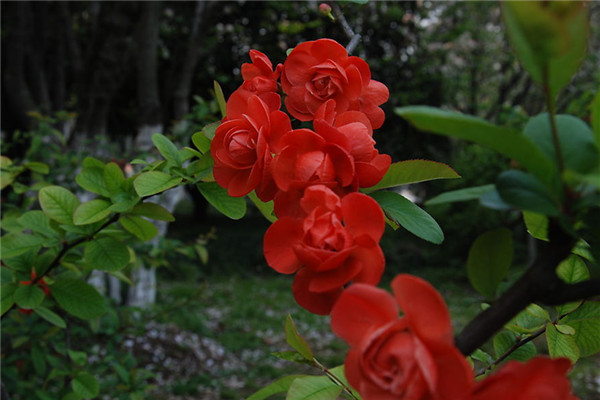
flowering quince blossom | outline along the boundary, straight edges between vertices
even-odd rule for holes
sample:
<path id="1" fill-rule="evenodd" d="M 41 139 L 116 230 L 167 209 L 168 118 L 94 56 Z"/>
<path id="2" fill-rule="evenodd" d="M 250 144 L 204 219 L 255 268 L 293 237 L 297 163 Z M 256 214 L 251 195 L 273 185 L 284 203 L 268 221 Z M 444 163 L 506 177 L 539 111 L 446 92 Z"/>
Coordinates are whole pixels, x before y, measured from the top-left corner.
<path id="1" fill-rule="evenodd" d="M 454 345 L 449 312 L 440 294 L 427 282 L 411 275 L 400 274 L 392 282 L 393 296 L 384 290 L 364 284 L 353 284 L 342 293 L 331 313 L 331 329 L 351 346 L 345 362 L 345 371 L 348 381 L 361 395 L 365 400 L 438 399 L 458 400 L 467 398 L 473 386 L 473 374 L 471 368 L 463 356 Z M 398 318 L 399 308 L 404 312 L 404 317 Z"/>
<path id="2" fill-rule="evenodd" d="M 497 372 L 478 383 L 469 400 L 578 400 L 571 392 L 570 382 L 566 375 L 571 366 L 570 360 L 566 358 L 551 359 L 547 357 L 537 357 L 525 363 L 510 361 Z"/>
<path id="3" fill-rule="evenodd" d="M 237 197 L 243 196 L 254 190 L 263 201 L 271 200 L 277 190 L 272 180 L 269 167 L 272 159 L 271 151 L 277 151 L 280 138 L 292 129 L 288 115 L 278 110 L 272 111 L 262 99 L 256 95 L 250 97 L 245 108 L 238 113 L 234 113 L 234 117 L 226 120 L 218 127 L 211 145 L 211 154 L 214 160 L 213 174 L 217 183 L 228 190 L 229 195 Z"/>
<path id="4" fill-rule="evenodd" d="M 250 97 L 257 95 L 267 104 L 270 110 L 279 110 L 281 106 L 281 100 L 277 93 L 278 87 L 278 80 L 283 66 L 280 63 L 274 70 L 271 62 L 267 56 L 261 52 L 256 50 L 251 50 L 249 52 L 252 63 L 243 63 L 241 71 L 244 82 L 240 88 L 233 92 L 227 102 L 226 111 L 227 118 L 234 118 L 238 116 L 246 110 L 246 106 Z"/>
<path id="5" fill-rule="evenodd" d="M 341 198 L 324 185 L 317 185 L 306 188 L 300 204 L 306 215 L 302 218 L 283 217 L 276 221 L 267 231 L 264 238 L 264 254 L 269 265 L 278 272 L 288 274 L 296 273 L 292 288 L 295 298 L 299 305 L 316 314 L 327 315 L 342 292 L 344 286 L 351 281 L 375 285 L 379 282 L 384 269 L 385 261 L 379 242 L 385 227 L 384 215 L 378 204 L 370 197 L 361 193 L 351 193 Z"/>
<path id="6" fill-rule="evenodd" d="M 332 39 L 320 39 L 299 44 L 289 55 L 285 61 L 281 78 L 282 88 L 286 95 L 285 104 L 289 114 L 302 121 L 308 121 L 314 119 L 314 114 L 324 102 L 330 99 L 335 100 L 337 113 L 349 110 L 357 110 L 363 112 L 369 119 L 374 129 L 381 127 L 385 118 L 384 112 L 378 107 L 389 99 L 389 92 L 386 86 L 379 82 L 371 79 L 371 73 L 368 64 L 358 57 L 349 56 L 344 47 Z"/>

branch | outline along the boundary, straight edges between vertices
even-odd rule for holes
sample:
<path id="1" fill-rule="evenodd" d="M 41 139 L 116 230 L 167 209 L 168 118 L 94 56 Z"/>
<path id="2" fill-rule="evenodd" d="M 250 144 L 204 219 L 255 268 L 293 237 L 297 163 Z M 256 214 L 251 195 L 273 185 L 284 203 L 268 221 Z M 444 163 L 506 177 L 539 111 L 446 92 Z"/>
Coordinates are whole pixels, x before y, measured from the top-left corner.
<path id="1" fill-rule="evenodd" d="M 360 34 L 354 32 L 354 31 L 345 18 L 340 6 L 336 2 L 332 2 L 332 8 L 335 14 L 335 20 L 339 21 L 345 33 L 350 41 L 346 47 L 346 51 L 351 54 L 358 44 L 361 38 Z"/>
<path id="2" fill-rule="evenodd" d="M 475 317 L 462 331 L 455 339 L 457 346 L 462 353 L 466 355 L 470 354 L 482 345 L 516 315 L 530 304 L 537 301 L 549 304 L 556 297 L 563 299 L 575 300 L 576 290 L 581 290 L 581 284 L 569 285 L 560 280 L 557 276 L 555 271 L 557 266 L 569 255 L 574 244 L 574 239 L 565 233 L 556 223 L 552 222 L 549 228 L 550 241 L 541 244 L 540 255 L 526 272 L 509 290 L 502 294 L 492 306 Z M 587 289 L 585 293 L 579 292 L 576 298 L 580 299 L 587 295 L 599 294 L 593 289 L 598 287 L 597 283 L 583 285 Z"/>

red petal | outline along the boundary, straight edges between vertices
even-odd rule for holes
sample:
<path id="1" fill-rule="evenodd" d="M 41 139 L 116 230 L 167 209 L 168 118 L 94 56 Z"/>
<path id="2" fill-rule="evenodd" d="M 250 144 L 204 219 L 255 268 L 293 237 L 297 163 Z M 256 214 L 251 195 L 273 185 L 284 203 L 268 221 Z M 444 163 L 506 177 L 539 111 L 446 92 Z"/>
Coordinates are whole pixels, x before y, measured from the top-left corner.
<path id="1" fill-rule="evenodd" d="M 363 265 L 359 260 L 348 260 L 334 269 L 330 269 L 323 272 L 319 272 L 314 274 L 308 289 L 314 292 L 325 292 L 340 288 L 349 283 L 352 279 L 361 269 Z"/>
<path id="2" fill-rule="evenodd" d="M 380 206 L 375 200 L 367 195 L 360 193 L 350 193 L 342 198 L 342 207 L 343 221 L 346 228 L 354 237 L 365 235 L 370 236 L 375 242 L 379 242 L 385 229 L 385 218 Z"/>
<path id="3" fill-rule="evenodd" d="M 426 281 L 418 277 L 406 274 L 400 274 L 392 281 L 391 285 L 399 305 L 405 314 L 413 331 L 423 340 L 428 347 L 436 346 L 440 344 L 453 345 L 453 339 L 451 322 L 449 313 L 446 305 L 441 295 Z"/>
<path id="4" fill-rule="evenodd" d="M 278 220 L 269 227 L 264 237 L 263 247 L 263 251 L 268 264 L 274 269 L 280 273 L 289 274 L 296 272 L 301 265 L 292 247 L 301 241 L 303 234 L 300 220 L 285 217 Z"/>
<path id="5" fill-rule="evenodd" d="M 449 346 L 444 351 L 434 353 L 435 363 L 437 367 L 438 376 L 437 383 L 437 392 L 440 396 L 440 399 L 450 400 L 467 398 L 467 396 L 472 389 L 474 384 L 474 378 L 472 369 L 464 357 L 457 348 L 453 346 Z"/>
<path id="6" fill-rule="evenodd" d="M 307 310 L 315 314 L 322 315 L 328 315 L 336 301 L 342 292 L 341 288 L 333 290 L 328 292 L 318 293 L 310 291 L 309 287 L 312 276 L 307 269 L 301 269 L 296 275 L 292 287 L 295 299 L 298 304 Z"/>
<path id="7" fill-rule="evenodd" d="M 344 291 L 335 305 L 331 313 L 331 326 L 334 333 L 346 341 L 352 347 L 358 347 L 364 336 L 384 325 L 397 319 L 398 317 L 398 307 L 392 295 L 384 290 L 373 286 L 359 283 L 355 283 Z"/>

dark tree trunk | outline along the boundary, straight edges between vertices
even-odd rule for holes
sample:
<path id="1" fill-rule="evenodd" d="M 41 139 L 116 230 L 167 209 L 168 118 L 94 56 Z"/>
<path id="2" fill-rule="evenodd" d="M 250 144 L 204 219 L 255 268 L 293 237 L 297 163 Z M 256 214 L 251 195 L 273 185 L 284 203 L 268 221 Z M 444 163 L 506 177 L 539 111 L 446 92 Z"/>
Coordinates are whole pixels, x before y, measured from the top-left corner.
<path id="1" fill-rule="evenodd" d="M 159 35 L 159 22 L 161 7 L 160 2 L 147 2 L 142 5 L 143 10 L 139 28 L 137 34 L 138 51 L 137 54 L 137 94 L 139 111 L 138 118 L 138 126 L 150 125 L 154 125 L 161 122 L 161 110 L 159 97 L 158 80 L 158 62 L 157 55 Z"/>

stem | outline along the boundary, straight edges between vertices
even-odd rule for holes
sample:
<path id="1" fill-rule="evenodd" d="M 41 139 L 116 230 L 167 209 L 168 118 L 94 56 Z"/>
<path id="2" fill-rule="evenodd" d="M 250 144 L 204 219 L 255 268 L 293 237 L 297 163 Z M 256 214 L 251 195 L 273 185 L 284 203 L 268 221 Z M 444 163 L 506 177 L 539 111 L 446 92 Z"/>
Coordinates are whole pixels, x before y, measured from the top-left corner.
<path id="1" fill-rule="evenodd" d="M 345 33 L 350 41 L 346 47 L 346 51 L 351 54 L 358 44 L 361 38 L 361 35 L 354 32 L 354 31 L 345 18 L 340 6 L 336 2 L 332 2 L 332 8 L 335 14 L 335 20 L 339 21 Z"/>
<path id="2" fill-rule="evenodd" d="M 548 70 L 547 65 L 543 71 L 544 90 L 546 99 L 546 104 L 548 109 L 555 152 L 560 174 L 565 170 L 564 161 L 557 128 L 555 118 L 555 106 L 550 89 L 549 83 Z"/>
<path id="3" fill-rule="evenodd" d="M 520 347 L 533 340 L 538 337 L 546 331 L 545 327 L 544 327 L 533 334 L 522 340 L 520 340 L 512 346 L 503 354 L 496 360 L 489 365 L 484 369 L 478 373 L 477 373 L 476 377 L 483 375 L 488 371 L 503 361 L 511 354 Z"/>
<path id="4" fill-rule="evenodd" d="M 315 358 L 313 358 L 313 362 L 316 367 L 320 369 L 335 383 L 340 386 L 342 386 L 344 391 L 353 399 L 358 400 L 354 394 L 352 393 L 352 389 L 348 387 L 345 383 L 336 376 L 326 367 L 322 364 Z"/>

